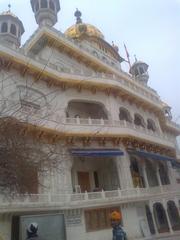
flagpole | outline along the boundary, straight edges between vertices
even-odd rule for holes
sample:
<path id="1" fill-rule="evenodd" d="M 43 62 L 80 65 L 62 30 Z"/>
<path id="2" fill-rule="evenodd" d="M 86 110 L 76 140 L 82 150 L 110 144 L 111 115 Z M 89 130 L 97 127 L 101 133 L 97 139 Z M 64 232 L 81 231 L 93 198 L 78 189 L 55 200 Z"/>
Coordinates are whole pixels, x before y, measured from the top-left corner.
<path id="1" fill-rule="evenodd" d="M 124 46 L 127 58 L 127 61 L 129 65 L 129 68 L 131 68 L 130 56 L 126 46 L 124 42 Z"/>

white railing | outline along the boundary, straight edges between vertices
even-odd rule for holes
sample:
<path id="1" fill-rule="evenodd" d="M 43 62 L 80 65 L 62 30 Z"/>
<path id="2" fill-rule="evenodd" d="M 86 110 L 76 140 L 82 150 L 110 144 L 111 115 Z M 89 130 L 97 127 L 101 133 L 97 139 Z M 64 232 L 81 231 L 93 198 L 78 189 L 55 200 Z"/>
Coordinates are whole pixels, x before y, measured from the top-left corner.
<path id="1" fill-rule="evenodd" d="M 126 122 L 128 121 L 117 120 L 113 120 L 95 119 L 90 119 L 92 118 L 84 119 L 80 118 L 76 117 L 78 118 L 64 118 L 63 120 L 63 124 L 88 126 L 96 126 L 115 127 L 120 127 L 130 129 L 132 129 L 138 132 L 138 133 L 140 132 L 149 136 L 151 136 L 155 137 L 159 139 L 166 140 L 175 143 L 175 138 L 171 137 L 171 136 L 164 133 L 160 133 L 159 131 L 153 131 L 143 127 L 135 125 L 134 123 Z M 118 131 L 117 132 L 118 134 Z"/>
<path id="2" fill-rule="evenodd" d="M 108 191 L 92 192 L 79 193 L 69 194 L 58 194 L 54 195 L 46 194 L 22 195 L 17 195 L 13 197 L 9 198 L 1 196 L 0 201 L 0 208 L 4 209 L 8 207 L 21 207 L 25 206 L 34 207 L 38 206 L 45 207 L 49 206 L 70 207 L 76 205 L 91 205 L 104 202 L 115 201 L 122 202 L 138 200 L 142 199 L 147 199 L 157 197 L 161 197 L 163 194 L 163 197 L 175 196 L 180 195 L 180 190 L 174 188 L 170 185 L 165 186 L 160 186 L 149 188 L 137 188 Z"/>

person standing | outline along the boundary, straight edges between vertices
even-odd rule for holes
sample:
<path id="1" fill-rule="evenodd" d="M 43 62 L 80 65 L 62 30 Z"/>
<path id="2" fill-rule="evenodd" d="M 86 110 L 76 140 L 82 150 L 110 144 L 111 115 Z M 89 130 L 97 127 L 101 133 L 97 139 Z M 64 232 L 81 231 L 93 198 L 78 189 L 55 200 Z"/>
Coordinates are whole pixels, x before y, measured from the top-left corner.
<path id="1" fill-rule="evenodd" d="M 113 229 L 112 230 L 113 237 L 112 240 L 127 240 L 127 236 L 125 231 L 122 229 L 121 222 L 122 218 L 121 213 L 117 211 L 113 211 L 110 216 L 111 224 Z"/>

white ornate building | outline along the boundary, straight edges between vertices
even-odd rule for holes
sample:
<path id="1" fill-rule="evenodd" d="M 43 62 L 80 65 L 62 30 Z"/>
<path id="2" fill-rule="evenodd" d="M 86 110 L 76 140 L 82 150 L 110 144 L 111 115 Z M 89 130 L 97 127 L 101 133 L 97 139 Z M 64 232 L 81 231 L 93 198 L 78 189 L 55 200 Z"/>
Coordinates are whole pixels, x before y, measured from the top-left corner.
<path id="1" fill-rule="evenodd" d="M 22 216 L 33 215 L 62 214 L 66 237 L 56 236 L 56 239 L 79 240 L 111 240 L 111 229 L 109 221 L 109 213 L 114 209 L 119 209 L 122 213 L 122 222 L 129 239 L 176 239 L 180 239 L 180 174 L 176 144 L 176 138 L 180 133 L 180 126 L 172 122 L 170 107 L 162 102 L 157 93 L 148 86 L 148 66 L 145 62 L 136 61 L 131 67 L 129 73 L 124 72 L 121 68 L 122 59 L 118 52 L 117 46 L 109 44 L 104 38 L 103 34 L 95 27 L 82 21 L 81 14 L 77 9 L 75 16 L 78 22 L 63 33 L 54 28 L 60 8 L 59 0 L 31 0 L 32 9 L 39 27 L 22 47 L 21 38 L 24 31 L 23 23 L 10 11 L 5 12 L 0 15 L 0 73 L 1 91 L 1 116 L 5 115 L 4 110 L 4 103 L 6 109 L 14 104 L 21 106 L 22 113 L 29 116 L 27 134 L 31 129 L 35 129 L 39 138 L 46 137 L 57 142 L 61 153 L 59 157 L 62 161 L 62 172 L 56 172 L 47 179 L 42 180 L 49 187 L 30 190 L 26 197 L 19 195 L 11 201 L 0 197 L 0 239 L 7 240 L 22 240 L 20 221 Z M 45 117 L 48 110 L 49 115 Z"/>

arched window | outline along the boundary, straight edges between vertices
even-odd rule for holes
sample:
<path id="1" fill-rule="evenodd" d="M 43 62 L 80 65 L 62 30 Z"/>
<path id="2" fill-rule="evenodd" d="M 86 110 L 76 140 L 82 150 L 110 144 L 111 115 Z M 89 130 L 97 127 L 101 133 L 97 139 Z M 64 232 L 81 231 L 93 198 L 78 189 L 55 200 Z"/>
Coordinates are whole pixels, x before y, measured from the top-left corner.
<path id="1" fill-rule="evenodd" d="M 154 234 L 156 233 L 154 224 L 152 214 L 148 205 L 145 206 L 146 210 L 146 214 L 149 227 L 151 234 L 155 235 Z"/>
<path id="2" fill-rule="evenodd" d="M 11 24 L 10 31 L 12 34 L 16 36 L 17 34 L 17 29 L 15 25 L 16 24 Z"/>
<path id="3" fill-rule="evenodd" d="M 35 11 L 37 12 L 39 9 L 39 2 L 37 2 L 35 6 Z"/>
<path id="4" fill-rule="evenodd" d="M 137 114 L 135 114 L 134 119 L 134 124 L 138 126 L 145 127 L 145 123 L 143 117 L 141 115 Z"/>
<path id="5" fill-rule="evenodd" d="M 8 26 L 6 22 L 4 22 L 1 27 L 1 31 L 2 33 L 6 33 L 8 30 Z"/>
<path id="6" fill-rule="evenodd" d="M 172 227 L 174 231 L 180 230 L 180 217 L 178 211 L 178 209 L 174 202 L 175 201 L 168 201 L 167 205 L 167 209 L 168 213 L 171 223 Z"/>
<path id="7" fill-rule="evenodd" d="M 135 70 L 135 76 L 138 76 L 139 74 L 137 67 Z"/>
<path id="8" fill-rule="evenodd" d="M 155 218 L 159 233 L 169 232 L 168 220 L 167 219 L 164 207 L 163 206 L 161 203 L 155 203 L 153 207 L 153 210 Z"/>
<path id="9" fill-rule="evenodd" d="M 132 122 L 132 119 L 130 114 L 128 110 L 124 108 L 120 108 L 120 112 L 119 117 L 120 120 L 124 120 L 128 122 Z"/>
<path id="10" fill-rule="evenodd" d="M 41 0 L 41 8 L 47 8 L 48 6 L 47 0 Z"/>
<path id="11" fill-rule="evenodd" d="M 50 0 L 49 5 L 50 9 L 54 11 L 55 11 L 55 6 L 53 1 L 51 0 Z"/>
<path id="12" fill-rule="evenodd" d="M 155 123 L 152 119 L 148 119 L 147 122 L 147 127 L 150 131 L 151 130 L 155 132 L 156 131 L 156 127 Z"/>
<path id="13" fill-rule="evenodd" d="M 140 74 L 144 74 L 144 72 L 145 72 L 143 67 L 140 67 L 139 70 Z"/>

